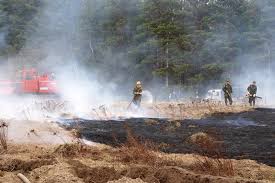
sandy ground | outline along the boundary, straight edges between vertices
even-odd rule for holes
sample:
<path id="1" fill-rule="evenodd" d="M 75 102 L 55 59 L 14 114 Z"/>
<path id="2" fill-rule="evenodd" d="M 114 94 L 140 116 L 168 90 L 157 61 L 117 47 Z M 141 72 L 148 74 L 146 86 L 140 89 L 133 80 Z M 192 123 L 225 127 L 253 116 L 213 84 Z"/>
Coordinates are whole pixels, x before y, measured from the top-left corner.
<path id="1" fill-rule="evenodd" d="M 234 175 L 228 176 L 217 176 L 209 175 L 208 172 L 201 172 L 193 167 L 196 160 L 195 156 L 190 154 L 185 155 L 175 154 L 167 154 L 152 152 L 153 156 L 150 158 L 156 158 L 154 162 L 146 161 L 143 156 L 138 156 L 134 159 L 127 159 L 127 154 L 123 153 L 121 148 L 115 149 L 107 146 L 87 147 L 83 150 L 77 149 L 77 146 L 72 145 L 65 147 L 56 145 L 51 146 L 39 145 L 9 144 L 8 151 L 1 155 L 0 168 L 0 183 L 21 183 L 17 176 L 17 173 L 23 173 L 31 182 L 40 183 L 91 183 L 89 182 L 102 183 L 108 182 L 117 183 L 141 183 L 146 182 L 151 183 L 156 182 L 179 183 L 184 182 L 191 183 L 217 182 L 223 183 L 244 182 L 275 182 L 275 168 L 260 164 L 250 160 L 232 160 L 234 169 Z M 136 154 L 131 155 L 136 156 Z"/>
<path id="2" fill-rule="evenodd" d="M 24 143 L 36 143 L 55 144 L 68 143 L 73 142 L 73 138 L 71 133 L 67 131 L 64 130 L 55 123 L 54 123 L 47 121 L 42 121 L 12 120 L 8 120 L 9 130 L 8 137 L 9 135 L 9 141 L 12 142 L 19 143 L 17 142 Z"/>
<path id="3" fill-rule="evenodd" d="M 171 183 L 192 182 L 196 183 L 213 182 L 229 183 L 238 182 L 275 182 L 275 168 L 260 164 L 250 160 L 230 160 L 233 167 L 229 176 L 227 172 L 214 173 L 216 172 L 202 171 L 198 166 L 198 157 L 191 154 L 165 154 L 157 151 L 153 152 L 137 144 L 132 147 L 113 148 L 103 145 L 93 143 L 88 146 L 82 144 L 75 144 L 81 140 L 76 138 L 74 133 L 66 131 L 53 122 L 49 121 L 11 120 L 5 120 L 8 124 L 8 148 L 7 152 L 0 148 L 0 183 L 19 183 L 21 182 L 16 175 L 21 172 L 33 183 L 72 183 L 103 183 L 107 182 L 118 183 L 140 183 L 145 182 L 152 183 L 156 182 Z M 155 117 L 167 117 L 175 119 L 192 118 L 200 118 L 218 112 L 232 113 L 250 110 L 246 105 L 238 105 L 234 107 L 225 107 L 220 104 L 195 104 L 159 103 L 148 106 L 143 106 L 146 110 L 146 115 L 151 115 Z M 111 118 L 114 114 L 114 110 L 106 111 L 106 109 L 101 109 L 100 118 Z M 125 108 L 125 104 L 119 104 L 120 108 Z M 116 112 L 116 117 L 121 115 Z"/>

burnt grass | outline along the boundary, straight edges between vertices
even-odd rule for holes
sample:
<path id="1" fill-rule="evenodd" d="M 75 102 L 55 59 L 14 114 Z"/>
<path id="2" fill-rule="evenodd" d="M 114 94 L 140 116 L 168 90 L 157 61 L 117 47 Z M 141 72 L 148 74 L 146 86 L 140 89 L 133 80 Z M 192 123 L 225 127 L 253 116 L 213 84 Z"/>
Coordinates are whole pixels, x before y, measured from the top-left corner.
<path id="1" fill-rule="evenodd" d="M 136 118 L 121 120 L 111 120 L 107 121 L 89 120 L 80 119 L 67 121 L 63 121 L 62 126 L 68 129 L 78 129 L 83 138 L 96 142 L 102 143 L 114 146 L 118 146 L 126 141 L 127 137 L 127 130 L 131 129 L 132 133 L 136 136 L 161 145 L 161 151 L 169 153 L 202 153 L 202 151 L 194 144 L 190 142 L 190 136 L 199 132 L 203 132 L 215 137 L 223 144 L 225 157 L 237 159 L 251 159 L 271 166 L 275 166 L 275 109 L 257 108 L 255 110 L 241 113 L 216 113 L 199 120 L 189 119 L 178 121 L 173 121 L 166 119 L 152 119 Z"/>

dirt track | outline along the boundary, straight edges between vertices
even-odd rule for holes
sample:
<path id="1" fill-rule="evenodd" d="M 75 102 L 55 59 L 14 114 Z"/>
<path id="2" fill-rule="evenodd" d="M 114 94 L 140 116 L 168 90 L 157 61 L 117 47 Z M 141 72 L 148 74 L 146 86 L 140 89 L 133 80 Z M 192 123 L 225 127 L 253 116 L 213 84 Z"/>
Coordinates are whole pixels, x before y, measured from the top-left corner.
<path id="1" fill-rule="evenodd" d="M 201 152 L 199 148 L 190 142 L 190 137 L 194 134 L 201 132 L 203 132 L 216 137 L 220 142 L 224 144 L 226 155 L 231 158 L 238 159 L 252 159 L 275 167 L 275 144 L 274 140 L 275 136 L 275 109 L 270 109 L 258 108 L 258 109 L 237 113 L 215 113 L 209 116 L 199 120 L 185 120 L 177 121 L 162 119 L 129 119 L 121 121 L 88 121 L 80 119 L 65 126 L 68 128 L 78 128 L 83 136 L 84 137 L 90 140 L 115 146 L 125 141 L 126 137 L 126 133 L 125 126 L 127 126 L 132 130 L 134 134 L 141 137 L 163 145 L 162 151 L 172 153 L 188 153 Z"/>

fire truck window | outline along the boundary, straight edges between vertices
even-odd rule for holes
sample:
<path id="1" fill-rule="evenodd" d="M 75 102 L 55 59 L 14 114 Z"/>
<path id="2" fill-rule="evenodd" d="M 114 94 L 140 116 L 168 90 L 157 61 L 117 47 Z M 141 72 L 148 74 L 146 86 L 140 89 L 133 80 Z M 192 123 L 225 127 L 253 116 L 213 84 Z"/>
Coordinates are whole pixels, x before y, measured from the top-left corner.
<path id="1" fill-rule="evenodd" d="M 33 79 L 31 75 L 27 74 L 26 76 L 26 80 L 32 80 Z"/>

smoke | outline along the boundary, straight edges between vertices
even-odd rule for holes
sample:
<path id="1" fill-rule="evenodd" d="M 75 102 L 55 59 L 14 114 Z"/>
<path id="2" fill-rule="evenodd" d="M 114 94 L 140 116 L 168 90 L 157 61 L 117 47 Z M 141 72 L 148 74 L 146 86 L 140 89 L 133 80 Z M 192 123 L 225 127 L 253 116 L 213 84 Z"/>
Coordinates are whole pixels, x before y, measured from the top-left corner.
<path id="1" fill-rule="evenodd" d="M 247 88 L 253 81 L 257 81 L 258 91 L 257 95 L 263 97 L 267 105 L 274 105 L 275 103 L 272 99 L 273 93 L 273 87 L 275 83 L 274 73 L 275 63 L 274 65 L 275 51 L 275 31 L 274 33 L 275 23 L 274 19 L 275 11 L 275 3 L 269 0 L 245 1 L 233 1 L 225 5 L 225 2 L 221 1 L 214 1 L 211 3 L 217 3 L 224 4 L 220 10 L 223 17 L 219 17 L 224 21 L 219 20 L 209 27 L 212 34 L 211 38 L 205 40 L 202 49 L 207 53 L 203 57 L 213 58 L 213 60 L 217 60 L 217 64 L 223 66 L 224 71 L 221 77 L 222 80 L 230 79 L 233 85 L 234 89 L 233 93 L 238 97 L 244 97 L 247 92 Z M 205 88 L 210 88 L 214 89 L 216 86 L 209 81 L 208 84 Z M 220 83 L 220 89 L 223 85 Z M 215 84 L 219 83 L 217 80 Z M 216 13 L 211 11 L 210 13 Z"/>
<path id="2" fill-rule="evenodd" d="M 70 65 L 77 61 L 74 48 L 78 48 L 80 46 L 77 44 L 78 32 L 78 27 L 79 15 L 81 11 L 81 1 L 71 0 L 51 1 L 43 0 L 43 8 L 40 14 L 34 15 L 37 16 L 36 21 L 38 26 L 36 28 L 34 32 L 30 32 L 23 50 L 37 51 L 39 55 L 43 58 L 35 62 L 43 67 L 49 67 L 53 68 L 58 67 L 62 64 Z"/>
<path id="3" fill-rule="evenodd" d="M 1 34 L 0 32 L 0 49 L 4 48 L 6 44 L 5 40 L 6 34 L 3 30 L 0 30 Z"/>
<path id="4" fill-rule="evenodd" d="M 36 66 L 43 70 L 47 69 L 56 73 L 60 94 L 63 99 L 69 101 L 77 114 L 88 113 L 91 109 L 93 107 L 99 106 L 103 104 L 110 104 L 114 101 L 115 95 L 112 95 L 112 91 L 116 89 L 116 85 L 112 83 L 99 83 L 97 76 L 97 68 L 90 70 L 85 68 L 85 63 L 80 55 L 82 46 L 87 40 L 83 40 L 82 33 L 80 29 L 82 11 L 85 7 L 85 1 L 71 0 L 65 0 L 63 1 L 44 1 L 44 8 L 37 20 L 39 26 L 37 28 L 35 33 L 31 34 L 24 49 L 27 50 L 33 50 L 39 48 L 39 52 L 42 58 L 43 59 L 37 60 Z"/>
<path id="5" fill-rule="evenodd" d="M 15 117 L 21 119 L 28 119 L 35 120 L 42 119 L 48 116 L 58 116 L 58 113 L 71 113 L 71 116 L 77 116 L 90 118 L 94 117 L 92 111 L 103 105 L 109 107 L 115 102 L 124 99 L 131 100 L 132 88 L 134 83 L 130 80 L 122 85 L 117 85 L 123 80 L 127 80 L 132 75 L 121 71 L 129 67 L 129 63 L 125 55 L 120 52 L 106 52 L 100 59 L 102 63 L 91 66 L 87 58 L 94 54 L 93 42 L 97 40 L 97 35 L 89 35 L 83 34 L 84 31 L 80 29 L 83 25 L 83 21 L 88 19 L 83 18 L 83 12 L 87 12 L 87 6 L 93 9 L 93 5 L 97 4 L 96 11 L 106 3 L 94 0 L 90 1 L 68 0 L 55 1 L 43 0 L 42 12 L 35 15 L 35 25 L 37 25 L 33 31 L 28 31 L 27 36 L 26 43 L 17 55 L 9 56 L 9 62 L 14 64 L 12 69 L 33 68 L 37 68 L 40 73 L 45 73 L 54 72 L 56 76 L 59 94 L 62 100 L 69 102 L 69 107 L 52 113 L 43 110 L 36 104 L 41 102 L 40 97 L 30 96 L 23 99 L 15 97 L 9 97 L 3 101 L 1 96 L 1 105 L 6 107 L 1 112 L 1 116 L 9 118 Z M 152 97 L 147 92 L 148 100 L 152 100 Z M 107 75 L 110 77 L 102 77 L 102 75 Z M 113 78 L 110 80 L 105 80 L 105 78 Z M 97 28 L 91 27 L 92 31 Z M 114 62 L 113 67 L 109 65 Z M 120 66 L 115 69 L 115 65 Z M 104 68 L 105 63 L 108 67 Z M 8 72 L 0 72 L 5 74 Z M 5 70 L 3 66 L 1 69 Z"/>
<path id="6" fill-rule="evenodd" d="M 244 54 L 239 55 L 236 60 L 239 63 L 237 67 L 238 73 L 233 73 L 233 79 L 234 83 L 244 89 L 244 93 L 251 82 L 256 80 L 258 88 L 258 95 L 264 97 L 264 102 L 268 105 L 275 105 L 273 98 L 273 87 L 275 83 L 274 70 L 275 66 L 274 62 L 275 54 L 275 32 L 273 31 L 275 27 L 275 23 L 273 19 L 275 15 L 275 4 L 268 0 L 262 1 L 255 1 L 255 3 L 260 12 L 261 18 L 257 27 L 254 32 L 246 33 L 244 35 L 244 39 L 243 43 L 248 51 Z M 254 42 L 258 45 L 251 48 L 250 44 Z"/>
<path id="7" fill-rule="evenodd" d="M 108 106 L 117 101 L 124 99 L 131 101 L 132 88 L 134 84 L 134 80 L 139 80 L 140 73 L 132 73 L 134 66 L 142 67 L 129 61 L 135 61 L 135 53 L 128 53 L 127 44 L 112 50 L 104 48 L 105 45 L 100 44 L 103 40 L 105 34 L 110 34 L 110 32 L 105 33 L 99 31 L 98 27 L 90 25 L 102 26 L 111 19 L 111 12 L 105 9 L 108 1 L 89 0 L 91 1 L 67 0 L 54 1 L 48 0 L 43 0 L 42 11 L 36 15 L 35 21 L 37 25 L 34 30 L 28 32 L 26 43 L 18 55 L 7 58 L 13 62 L 15 68 L 24 67 L 35 67 L 43 72 L 55 72 L 57 78 L 60 94 L 63 99 L 70 102 L 72 107 L 69 111 L 81 116 L 89 114 L 93 109 L 103 105 Z M 225 45 L 233 39 L 243 39 L 242 43 L 242 47 L 245 51 L 232 50 L 228 55 L 231 59 L 234 55 L 234 60 L 227 60 L 236 66 L 233 68 L 226 67 L 231 72 L 226 72 L 223 78 L 229 78 L 233 81 L 233 85 L 240 87 L 244 96 L 247 87 L 253 80 L 257 81 L 259 88 L 259 95 L 267 98 L 272 96 L 272 87 L 274 83 L 274 66 L 273 62 L 274 54 L 274 24 L 268 22 L 273 16 L 275 11 L 265 1 L 257 4 L 264 18 L 253 33 L 248 33 L 240 31 L 244 25 L 240 25 L 239 30 L 233 29 L 227 26 L 223 22 L 216 27 L 210 27 L 217 30 L 212 38 L 204 42 L 203 49 L 206 49 L 208 53 L 218 52 L 223 54 L 222 49 L 225 49 Z M 168 98 L 169 93 L 168 89 L 159 87 L 165 83 L 156 80 L 156 82 L 148 83 L 144 88 L 153 90 L 156 95 L 161 99 Z M 148 51 L 157 52 L 159 49 L 159 45 L 149 46 L 152 50 L 147 50 L 147 41 L 154 45 L 156 41 L 151 41 L 158 38 L 153 35 L 140 35 L 146 38 L 140 40 L 139 51 L 143 51 L 145 56 Z M 126 18 L 121 28 L 118 32 L 125 34 L 130 38 L 137 33 L 138 29 L 134 31 L 130 28 L 135 26 L 132 21 Z M 126 14 L 117 16 L 126 16 L 130 13 L 138 14 L 137 7 L 129 1 L 121 11 Z M 259 48 L 250 49 L 250 41 L 254 40 L 259 41 Z M 0 35 L 0 47 L 5 45 L 5 30 Z M 194 91 L 182 94 L 178 94 L 177 98 L 193 95 Z M 13 104 L 8 104 L 6 113 L 13 113 Z M 145 68 L 140 68 L 144 71 L 142 78 L 148 78 Z M 152 102 L 154 97 L 148 93 L 148 101 Z M 33 105 L 33 101 L 29 99 L 23 102 Z M 145 62 L 156 58 L 144 58 Z M 105 49 L 104 52 L 97 52 L 101 49 Z M 103 22 L 94 23 L 99 20 Z M 143 67 L 148 66 L 144 63 Z M 170 52 L 173 53 L 173 47 Z M 210 54 L 209 57 L 215 57 Z"/>
<path id="8" fill-rule="evenodd" d="M 6 42 L 5 38 L 7 34 L 7 27 L 5 26 L 3 27 L 2 25 L 2 28 L 0 30 L 0 49 L 2 49 L 6 46 Z M 0 24 L 2 24 L 5 19 L 4 17 L 6 16 L 0 9 L 0 17 L 1 21 L 0 19 Z"/>

